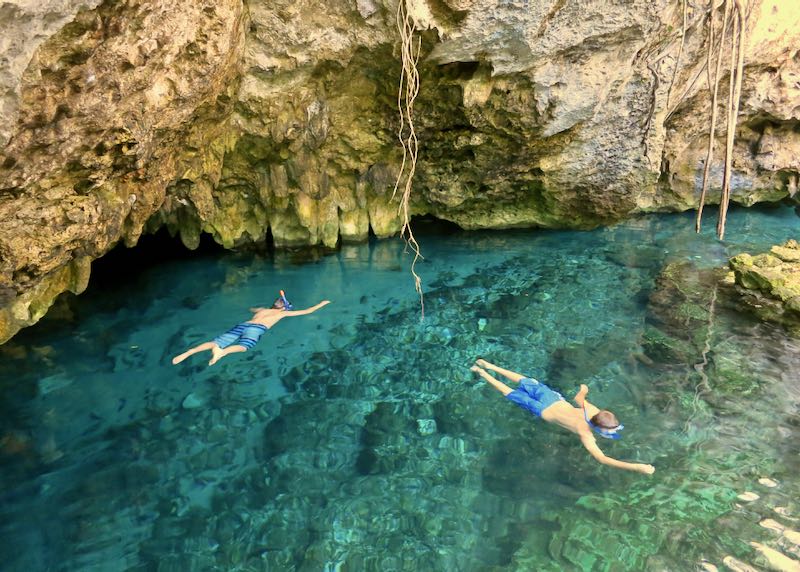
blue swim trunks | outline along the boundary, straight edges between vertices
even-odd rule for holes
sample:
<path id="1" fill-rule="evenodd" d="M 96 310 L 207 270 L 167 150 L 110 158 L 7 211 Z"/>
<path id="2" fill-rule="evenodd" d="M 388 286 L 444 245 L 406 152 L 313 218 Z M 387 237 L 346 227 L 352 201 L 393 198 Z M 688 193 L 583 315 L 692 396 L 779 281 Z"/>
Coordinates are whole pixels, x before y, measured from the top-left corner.
<path id="1" fill-rule="evenodd" d="M 222 350 L 232 345 L 240 345 L 249 350 L 253 348 L 262 336 L 268 329 L 266 326 L 259 324 L 249 322 L 245 322 L 237 325 L 218 337 L 214 338 L 213 342 L 218 345 Z"/>
<path id="2" fill-rule="evenodd" d="M 522 378 L 519 384 L 519 388 L 509 393 L 506 397 L 519 406 L 540 417 L 543 411 L 558 401 L 564 401 L 564 397 L 559 393 L 553 390 L 548 386 L 530 378 Z"/>

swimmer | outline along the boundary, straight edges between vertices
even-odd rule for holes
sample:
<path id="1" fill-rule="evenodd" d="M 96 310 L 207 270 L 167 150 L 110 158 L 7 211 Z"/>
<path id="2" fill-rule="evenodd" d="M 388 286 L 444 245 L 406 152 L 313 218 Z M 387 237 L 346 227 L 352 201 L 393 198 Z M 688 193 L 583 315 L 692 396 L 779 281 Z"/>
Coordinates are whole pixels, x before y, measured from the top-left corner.
<path id="1" fill-rule="evenodd" d="M 244 352 L 254 347 L 264 333 L 280 320 L 286 317 L 300 316 L 310 314 L 330 303 L 331 301 L 325 300 L 307 309 L 295 311 L 286 298 L 285 293 L 281 289 L 279 298 L 275 300 L 271 308 L 256 307 L 249 310 L 254 314 L 248 321 L 238 324 L 223 334 L 210 341 L 200 344 L 173 358 L 172 365 L 178 364 L 193 354 L 205 351 L 212 351 L 212 357 L 208 364 L 213 365 L 225 356 L 235 353 Z"/>
<path id="2" fill-rule="evenodd" d="M 596 460 L 605 465 L 650 475 L 656 470 L 652 465 L 619 461 L 605 455 L 596 443 L 593 431 L 605 438 L 617 440 L 621 438 L 620 431 L 624 428 L 610 411 L 600 409 L 587 401 L 588 387 L 583 384 L 573 400 L 580 406 L 576 407 L 569 404 L 560 393 L 535 380 L 492 364 L 479 358 L 470 370 L 477 373 L 514 403 L 540 417 L 545 421 L 556 424 L 578 435 L 583 445 Z M 487 372 L 487 369 L 495 372 L 520 385 L 518 389 L 513 390 Z"/>

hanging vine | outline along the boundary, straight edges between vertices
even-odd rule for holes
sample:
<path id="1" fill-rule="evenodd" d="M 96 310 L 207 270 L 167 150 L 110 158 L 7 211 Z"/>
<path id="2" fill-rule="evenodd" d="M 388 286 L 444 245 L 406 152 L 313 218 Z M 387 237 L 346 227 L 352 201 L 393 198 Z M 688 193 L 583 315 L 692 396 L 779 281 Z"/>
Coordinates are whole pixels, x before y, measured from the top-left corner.
<path id="1" fill-rule="evenodd" d="M 713 150 L 716 126 L 718 91 L 722 58 L 726 36 L 728 18 L 732 19 L 730 39 L 731 47 L 729 75 L 729 91 L 726 112 L 726 141 L 719 215 L 717 226 L 717 234 L 720 240 L 724 239 L 727 211 L 729 206 L 732 159 L 736 127 L 741 96 L 745 42 L 746 14 L 744 0 L 725 0 L 723 20 L 719 41 L 717 60 L 713 77 L 711 71 L 711 60 L 715 42 L 714 37 L 714 6 L 712 1 L 711 15 L 709 19 L 709 35 L 707 63 L 709 87 L 712 99 L 711 122 L 709 134 L 709 141 L 695 231 L 700 232 L 703 206 L 706 198 L 710 168 L 713 158 Z"/>
<path id="2" fill-rule="evenodd" d="M 683 52 L 687 28 L 687 14 L 688 10 L 687 5 L 687 0 L 682 0 L 682 26 L 680 43 L 678 52 L 673 70 L 671 81 L 667 93 L 665 108 L 669 109 L 670 98 Z"/>
<path id="3" fill-rule="evenodd" d="M 735 133 L 741 94 L 745 32 L 745 13 L 743 0 L 734 0 L 734 23 L 731 40 L 732 45 L 731 59 L 729 101 L 727 123 L 727 131 L 726 150 L 721 201 L 717 229 L 717 233 L 720 240 L 724 239 L 727 212 L 729 204 L 732 157 Z"/>
<path id="4" fill-rule="evenodd" d="M 709 17 L 709 36 L 707 56 L 707 73 L 709 89 L 711 93 L 711 121 L 706 159 L 704 167 L 701 192 L 696 220 L 696 232 L 700 233 L 703 210 L 707 191 L 710 168 L 713 158 L 716 128 L 719 81 L 724 44 L 730 9 L 730 1 L 726 0 L 720 35 L 720 39 L 716 62 L 713 72 L 711 65 L 715 42 L 714 25 L 714 12 L 713 5 Z"/>
<path id="5" fill-rule="evenodd" d="M 417 65 L 420 56 L 421 38 L 417 37 L 415 42 L 416 22 L 409 10 L 409 0 L 398 0 L 396 19 L 401 41 L 400 54 L 402 67 L 399 84 L 397 102 L 400 119 L 398 135 L 403 150 L 402 161 L 392 196 L 393 200 L 400 190 L 400 200 L 399 213 L 402 219 L 401 236 L 414 254 L 411 271 L 420 300 L 422 316 L 424 319 L 424 299 L 420 277 L 416 271 L 416 265 L 422 257 L 419 245 L 413 234 L 410 224 L 409 202 L 418 155 L 418 141 L 413 121 L 413 109 L 415 100 L 419 92 L 420 83 Z"/>

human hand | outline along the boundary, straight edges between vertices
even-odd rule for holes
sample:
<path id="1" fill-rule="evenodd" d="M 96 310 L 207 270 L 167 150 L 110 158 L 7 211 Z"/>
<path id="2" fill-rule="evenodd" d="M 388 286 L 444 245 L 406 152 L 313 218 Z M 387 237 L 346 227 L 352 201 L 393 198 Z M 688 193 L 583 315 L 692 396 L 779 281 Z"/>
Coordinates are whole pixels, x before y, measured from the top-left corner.
<path id="1" fill-rule="evenodd" d="M 655 467 L 649 464 L 640 464 L 638 469 L 641 473 L 645 474 L 650 475 L 654 474 L 655 470 Z"/>
<path id="2" fill-rule="evenodd" d="M 318 305 L 319 307 L 323 307 L 324 306 L 331 303 L 331 301 L 327 300 L 322 300 Z"/>
<path id="3" fill-rule="evenodd" d="M 573 399 L 579 406 L 583 407 L 586 397 L 588 393 L 588 386 L 582 383 L 579 390 Z"/>

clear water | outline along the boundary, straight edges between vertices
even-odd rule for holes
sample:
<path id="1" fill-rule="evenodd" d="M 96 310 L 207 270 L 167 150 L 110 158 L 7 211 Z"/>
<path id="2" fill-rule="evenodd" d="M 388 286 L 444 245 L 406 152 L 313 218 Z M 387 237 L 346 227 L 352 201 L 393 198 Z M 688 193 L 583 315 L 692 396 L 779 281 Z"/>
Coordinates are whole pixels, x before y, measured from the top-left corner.
<path id="1" fill-rule="evenodd" d="M 656 277 L 670 261 L 688 260 L 700 267 L 721 266 L 734 252 L 760 250 L 799 234 L 800 218 L 790 209 L 733 211 L 724 245 L 708 232 L 695 236 L 691 214 L 646 217 L 594 232 L 535 232 L 421 233 L 427 314 L 423 323 L 400 240 L 377 241 L 299 264 L 288 255 L 223 254 L 159 264 L 112 288 L 95 285 L 72 304 L 71 315 L 48 319 L 0 348 L 0 547 L 2 570 L 494 570 L 694 570 L 703 558 L 720 566 L 725 555 L 757 563 L 748 541 L 763 542 L 797 558 L 797 550 L 757 523 L 767 516 L 792 527 L 799 516 L 800 340 L 746 315 L 720 311 L 709 338 L 721 359 L 729 359 L 752 384 L 736 391 L 709 391 L 716 381 L 700 386 L 692 368 L 666 368 L 641 359 L 641 338 Z M 593 402 L 614 409 L 626 426 L 624 441 L 600 444 L 613 457 L 653 463 L 658 469 L 652 478 L 598 466 L 576 440 L 519 409 L 468 371 L 477 355 L 537 377 L 568 395 L 587 382 Z M 255 349 L 206 368 L 207 354 L 170 366 L 170 357 L 248 317 L 247 307 L 270 302 L 281 287 L 300 308 L 328 298 L 334 303 L 313 315 L 280 322 Z M 761 497 L 747 504 L 736 497 L 747 490 Z M 776 480 L 777 488 L 757 483 L 762 476 Z"/>

